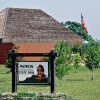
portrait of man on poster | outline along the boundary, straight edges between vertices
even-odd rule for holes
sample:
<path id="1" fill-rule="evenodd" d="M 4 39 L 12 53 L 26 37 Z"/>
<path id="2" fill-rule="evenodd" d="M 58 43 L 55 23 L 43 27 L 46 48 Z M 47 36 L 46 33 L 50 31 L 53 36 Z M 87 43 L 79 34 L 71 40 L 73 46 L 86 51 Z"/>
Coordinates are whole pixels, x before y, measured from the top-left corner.
<path id="1" fill-rule="evenodd" d="M 48 82 L 48 78 L 47 75 L 44 74 L 44 70 L 45 72 L 43 65 L 39 64 L 36 70 L 37 74 L 35 76 L 35 74 L 30 77 L 28 77 L 24 80 L 22 81 L 18 81 L 21 83 L 47 83 Z"/>

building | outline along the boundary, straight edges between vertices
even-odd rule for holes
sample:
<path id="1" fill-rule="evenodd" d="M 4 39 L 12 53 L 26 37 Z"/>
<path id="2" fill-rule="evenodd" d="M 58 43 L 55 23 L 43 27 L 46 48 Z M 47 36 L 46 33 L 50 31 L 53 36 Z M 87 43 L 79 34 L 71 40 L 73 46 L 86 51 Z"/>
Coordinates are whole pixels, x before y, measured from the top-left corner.
<path id="1" fill-rule="evenodd" d="M 46 13 L 39 9 L 31 9 L 13 8 L 6 8 L 0 12 L 0 48 L 0 63 L 4 63 L 6 61 L 1 59 L 5 59 L 7 55 L 7 53 L 11 48 L 11 46 L 16 46 L 19 48 L 18 51 L 19 52 L 39 52 L 49 52 L 56 42 L 63 40 L 64 40 L 70 44 L 71 45 L 80 44 L 81 46 L 82 42 L 82 38 L 68 29 L 61 25 L 61 23 L 56 20 L 52 17 Z M 6 48 L 8 47 L 8 49 L 5 49 L 5 45 L 7 45 Z M 3 52 L 2 54 L 2 50 L 4 50 Z"/>

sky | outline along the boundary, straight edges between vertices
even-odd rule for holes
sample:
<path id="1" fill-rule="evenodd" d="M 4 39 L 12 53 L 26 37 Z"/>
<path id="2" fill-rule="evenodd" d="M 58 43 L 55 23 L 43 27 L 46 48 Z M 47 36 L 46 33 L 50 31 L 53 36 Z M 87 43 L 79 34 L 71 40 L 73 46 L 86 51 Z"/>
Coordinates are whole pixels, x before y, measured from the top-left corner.
<path id="1" fill-rule="evenodd" d="M 94 39 L 99 40 L 100 40 L 100 0 L 0 0 L 0 10 L 2 10 L 6 8 L 6 7 L 23 8 L 40 9 L 44 11 L 60 22 L 73 21 L 81 23 L 81 14 L 82 12 L 87 29 L 90 35 L 93 36 Z"/>

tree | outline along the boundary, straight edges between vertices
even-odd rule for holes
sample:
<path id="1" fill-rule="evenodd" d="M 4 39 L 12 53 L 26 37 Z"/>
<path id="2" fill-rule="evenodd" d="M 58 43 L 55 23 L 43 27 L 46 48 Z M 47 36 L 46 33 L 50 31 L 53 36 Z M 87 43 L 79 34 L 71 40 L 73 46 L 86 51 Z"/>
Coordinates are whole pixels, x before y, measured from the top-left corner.
<path id="1" fill-rule="evenodd" d="M 10 69 L 10 72 L 12 72 L 12 61 L 11 57 L 8 56 L 6 59 L 6 63 L 5 66 Z"/>
<path id="2" fill-rule="evenodd" d="M 94 68 L 96 68 L 100 67 L 100 42 L 96 41 L 93 41 L 82 48 L 84 48 L 85 59 L 86 67 L 87 67 L 92 71 L 92 75 L 91 80 L 95 79 L 94 78 L 94 73 L 93 75 L 94 71 Z"/>
<path id="3" fill-rule="evenodd" d="M 56 43 L 54 47 L 57 54 L 58 55 L 55 61 L 56 69 L 56 75 L 59 80 L 63 80 L 62 79 L 63 77 L 68 74 L 70 69 L 69 65 L 69 61 L 71 53 L 71 50 L 67 43 L 63 41 Z M 62 81 L 60 81 L 60 82 L 61 82 Z"/>
<path id="4" fill-rule="evenodd" d="M 79 34 L 77 35 L 84 37 L 82 38 L 88 41 L 89 41 L 93 40 L 92 36 L 88 34 L 88 33 L 83 30 L 80 23 L 76 22 L 66 21 L 68 22 L 63 23 L 62 21 L 62 25 L 66 27 L 72 31 L 76 34 Z"/>
<path id="5" fill-rule="evenodd" d="M 10 69 L 10 72 L 12 72 L 12 59 L 9 55 L 6 59 L 6 63 L 5 66 Z M 24 61 L 24 58 L 22 57 L 17 57 L 16 60 L 16 62 L 23 61 Z"/>
<path id="6" fill-rule="evenodd" d="M 76 53 L 80 53 L 81 51 L 81 46 L 78 44 L 74 45 L 73 44 L 73 48 L 72 46 L 71 51 L 75 54 Z"/>
<path id="7" fill-rule="evenodd" d="M 79 53 L 76 53 L 74 56 L 74 66 L 77 70 L 79 66 L 80 68 L 81 57 Z"/>
<path id="8" fill-rule="evenodd" d="M 12 60 L 11 56 L 8 55 L 10 54 L 12 50 L 10 50 L 8 54 L 6 59 L 6 63 L 5 66 L 10 69 L 10 72 L 12 72 Z M 16 60 L 16 62 L 20 61 L 24 61 L 24 58 L 22 57 L 17 57 Z M 20 46 L 13 45 L 13 49 L 17 50 L 16 51 L 17 54 L 19 47 Z"/>

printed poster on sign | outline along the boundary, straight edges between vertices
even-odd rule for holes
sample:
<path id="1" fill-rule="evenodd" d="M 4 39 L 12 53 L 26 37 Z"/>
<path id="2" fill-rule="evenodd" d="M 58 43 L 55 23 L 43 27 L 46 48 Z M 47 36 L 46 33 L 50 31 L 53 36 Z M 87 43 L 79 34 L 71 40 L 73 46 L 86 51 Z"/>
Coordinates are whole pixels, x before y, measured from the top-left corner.
<path id="1" fill-rule="evenodd" d="M 43 62 L 35 61 L 37 62 L 33 61 L 35 62 L 18 62 L 18 84 L 49 84 L 49 66 L 48 62 Z"/>

